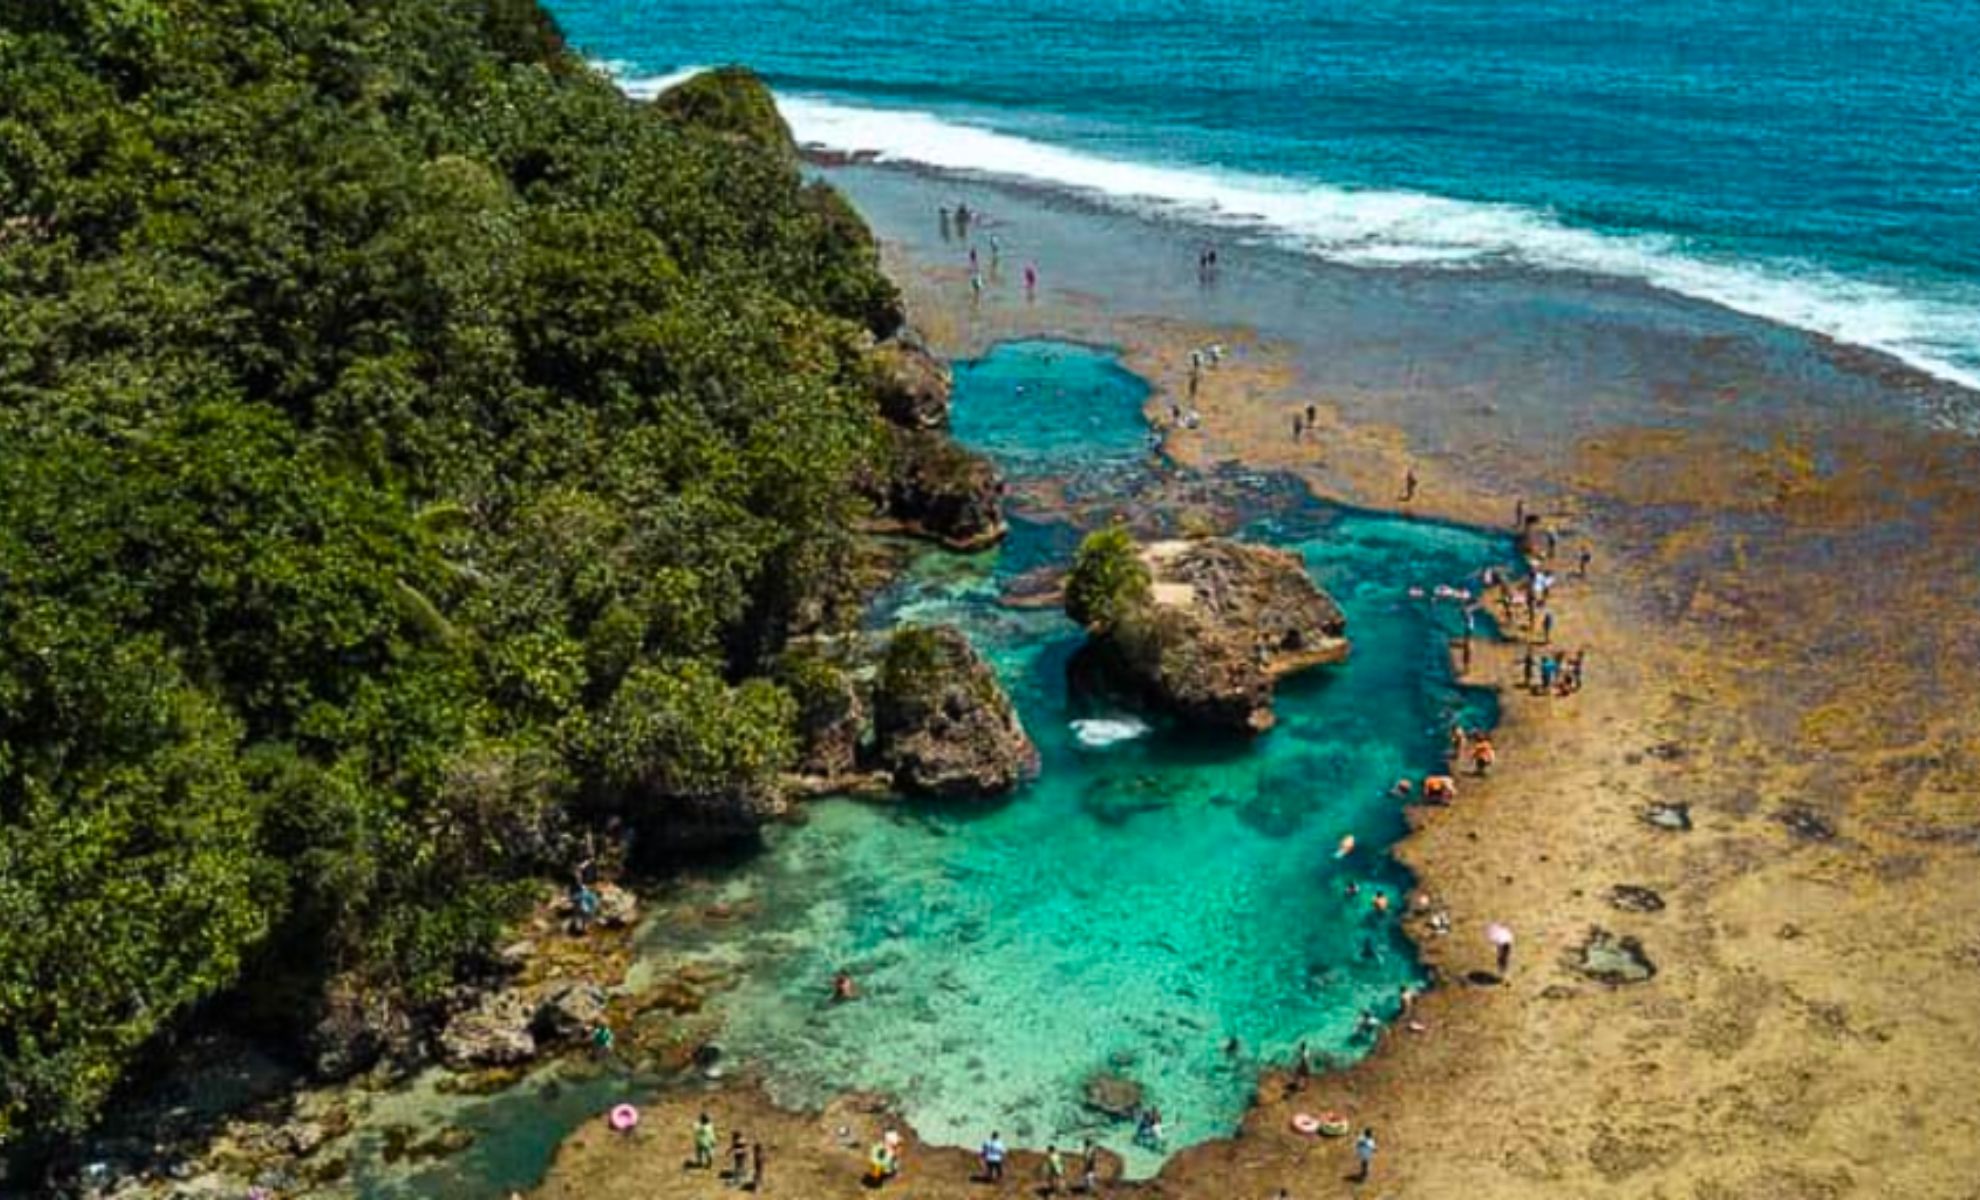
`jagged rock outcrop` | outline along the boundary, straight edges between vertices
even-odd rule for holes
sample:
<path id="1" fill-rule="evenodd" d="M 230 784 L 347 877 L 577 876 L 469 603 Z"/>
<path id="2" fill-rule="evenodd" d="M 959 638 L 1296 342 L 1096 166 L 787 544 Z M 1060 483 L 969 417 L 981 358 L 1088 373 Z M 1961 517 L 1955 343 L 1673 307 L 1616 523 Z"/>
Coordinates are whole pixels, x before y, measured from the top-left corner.
<path id="1" fill-rule="evenodd" d="M 342 1080 L 367 1070 L 383 1060 L 410 1059 L 417 1043 L 413 1019 L 392 995 L 346 975 L 328 981 L 304 1037 L 305 1050 L 314 1073 L 327 1080 Z"/>
<path id="2" fill-rule="evenodd" d="M 949 797 L 979 796 L 1009 791 L 1038 770 L 1038 754 L 993 672 L 962 633 L 950 627 L 900 629 L 890 641 L 881 665 L 875 696 L 875 757 L 902 792 Z"/>
<path id="3" fill-rule="evenodd" d="M 949 367 L 918 344 L 897 340 L 878 345 L 868 356 L 873 393 L 883 416 L 891 423 L 904 429 L 937 430 L 949 427 L 953 381 Z"/>
<path id="4" fill-rule="evenodd" d="M 1315 665 L 1340 661 L 1348 652 L 1345 618 L 1337 604 L 1311 580 L 1298 556 L 1281 550 L 1214 538 L 1155 543 L 1137 550 L 1140 579 L 1101 606 L 1105 620 L 1096 619 L 1076 572 L 1068 587 L 1069 602 L 1080 597 L 1089 623 L 1089 644 L 1075 662 L 1076 682 L 1179 715 L 1195 724 L 1258 733 L 1273 725 L 1272 694 L 1277 678 Z"/>
<path id="5" fill-rule="evenodd" d="M 471 1007 L 450 1017 L 438 1038 L 439 1054 L 446 1064 L 457 1069 L 515 1065 L 534 1059 L 539 1049 L 533 1030 L 538 1005 L 519 991 L 500 991 L 483 996 Z"/>
<path id="6" fill-rule="evenodd" d="M 530 1029 L 532 1035 L 541 1043 L 575 1042 L 588 1036 L 605 1018 L 607 1010 L 607 995 L 602 987 L 586 981 L 565 981 L 550 985 L 539 992 Z"/>
<path id="7" fill-rule="evenodd" d="M 987 548 L 1002 539 L 1008 530 L 1001 510 L 1005 483 L 1000 473 L 988 459 L 963 448 L 944 431 L 923 429 L 891 429 L 883 509 L 902 530 L 935 539 L 954 550 L 969 552 Z"/>
<path id="8" fill-rule="evenodd" d="M 798 756 L 795 771 L 823 790 L 858 773 L 861 744 L 868 718 L 868 706 L 860 684 L 853 674 L 818 652 L 808 649 L 793 650 L 779 663 L 777 678 L 797 703 Z"/>

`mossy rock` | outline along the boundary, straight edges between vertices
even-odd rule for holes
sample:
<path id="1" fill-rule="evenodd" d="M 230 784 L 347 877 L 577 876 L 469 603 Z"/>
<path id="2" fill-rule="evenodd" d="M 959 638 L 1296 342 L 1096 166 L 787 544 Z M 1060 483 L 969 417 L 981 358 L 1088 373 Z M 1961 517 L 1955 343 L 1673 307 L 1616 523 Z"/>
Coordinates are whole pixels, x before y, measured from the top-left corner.
<path id="1" fill-rule="evenodd" d="M 755 72 L 741 66 L 728 66 L 698 74 L 658 95 L 652 104 L 676 125 L 719 135 L 755 147 L 795 167 L 798 149 L 792 133 L 776 107 L 772 93 Z"/>

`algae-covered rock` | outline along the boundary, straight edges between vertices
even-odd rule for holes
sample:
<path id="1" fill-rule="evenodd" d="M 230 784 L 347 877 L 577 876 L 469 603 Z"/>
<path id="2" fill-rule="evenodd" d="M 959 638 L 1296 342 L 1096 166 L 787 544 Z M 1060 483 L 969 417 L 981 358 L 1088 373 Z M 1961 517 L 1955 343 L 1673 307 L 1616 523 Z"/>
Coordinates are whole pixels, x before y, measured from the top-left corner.
<path id="1" fill-rule="evenodd" d="M 1159 542 L 1140 549 L 1130 565 L 1117 552 L 1093 552 L 1100 538 L 1124 538 L 1124 532 L 1110 529 L 1090 538 L 1067 585 L 1068 612 L 1088 626 L 1089 643 L 1075 664 L 1076 682 L 1180 715 L 1196 725 L 1257 733 L 1271 727 L 1274 684 L 1279 677 L 1316 665 L 1340 661 L 1348 652 L 1344 615 L 1330 596 L 1313 583 L 1296 554 L 1219 538 Z"/>
<path id="2" fill-rule="evenodd" d="M 1082 1101 L 1086 1107 L 1117 1120 L 1132 1119 L 1141 1110 L 1145 1091 L 1139 1083 L 1122 1075 L 1104 1070 L 1095 1072 L 1087 1077 L 1082 1087 Z"/>
<path id="3" fill-rule="evenodd" d="M 961 632 L 950 627 L 906 628 L 892 636 L 884 656 L 875 695 L 876 755 L 901 791 L 919 794 L 958 797 L 1006 792 L 1037 771 L 1039 756 L 993 672 Z"/>
<path id="4" fill-rule="evenodd" d="M 886 480 L 874 482 L 886 513 L 906 531 L 935 539 L 952 549 L 968 552 L 987 548 L 1002 539 L 1008 530 L 1002 512 L 1003 478 L 988 458 L 965 449 L 941 430 L 889 428 Z"/>
<path id="5" fill-rule="evenodd" d="M 1594 926 L 1574 958 L 1574 968 L 1584 975 L 1610 985 L 1620 985 L 1646 982 L 1655 975 L 1656 969 L 1639 940 L 1631 936 L 1620 936 Z"/>

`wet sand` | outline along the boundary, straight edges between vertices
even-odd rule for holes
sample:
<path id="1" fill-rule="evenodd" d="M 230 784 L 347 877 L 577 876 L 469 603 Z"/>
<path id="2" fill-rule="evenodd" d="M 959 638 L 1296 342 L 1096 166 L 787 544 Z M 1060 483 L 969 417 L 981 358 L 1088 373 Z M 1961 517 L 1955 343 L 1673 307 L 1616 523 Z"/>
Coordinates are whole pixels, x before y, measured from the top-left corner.
<path id="1" fill-rule="evenodd" d="M 1270 1078 L 1239 1136 L 1185 1150 L 1133 1194 L 1168 1197 L 1320 1196 L 1980 1197 L 1980 841 L 1980 686 L 1977 682 L 1980 454 L 1967 438 L 1930 428 L 1930 412 L 1966 402 L 1888 362 L 1677 304 L 1696 329 L 1621 318 L 1508 333 L 1508 343 L 1557 355 L 1512 363 L 1508 347 L 1482 346 L 1460 388 L 1457 349 L 1362 336 L 1329 366 L 1316 364 L 1338 329 L 1295 340 L 1189 299 L 1187 280 L 1133 299 L 1142 265 L 1079 278 L 1051 258 L 1035 301 L 1007 282 L 972 307 L 964 273 L 916 237 L 895 238 L 893 265 L 936 349 L 965 355 L 1003 337 L 1046 335 L 1113 344 L 1157 386 L 1150 413 L 1186 400 L 1188 348 L 1221 341 L 1231 352 L 1199 388 L 1202 428 L 1170 439 L 1179 461 L 1292 470 L 1328 498 L 1506 527 L 1522 498 L 1559 533 L 1563 559 L 1590 547 L 1594 570 L 1556 592 L 1556 643 L 1587 648 L 1587 688 L 1567 699 L 1521 691 L 1518 648 L 1480 645 L 1469 679 L 1503 688 L 1498 766 L 1487 780 L 1461 777 L 1455 806 L 1421 810 L 1399 853 L 1453 929 L 1417 937 L 1443 982 L 1416 1005 L 1423 1032 L 1394 1029 L 1370 1058 L 1295 1095 Z M 847 1104 L 822 1115 L 776 1113 L 753 1091 L 732 1089 L 662 1101 L 632 1142 L 589 1127 L 563 1147 L 543 1196 L 664 1197 L 720 1190 L 679 1168 L 694 1110 L 706 1103 L 772 1141 L 772 1195 L 855 1196 L 865 1147 L 891 1119 Z M 970 203 L 1006 216 L 1006 272 L 1015 276 L 1029 229 L 1050 229 L 1065 247 L 1171 236 L 980 187 Z M 897 1191 L 925 1198 L 1018 1194 L 1022 1168 L 1002 1190 L 969 1183 L 971 1155 L 911 1146 Z M 1352 1185 L 1349 1146 L 1290 1132 L 1291 1113 L 1329 1109 L 1375 1129 L 1382 1147 L 1371 1184 Z M 1593 929 L 1637 939 L 1657 971 L 1648 981 L 1612 986 L 1576 969 Z M 889 237 L 889 205 L 951 194 L 881 174 L 851 191 Z M 1511 972 L 1495 981 L 1483 928 L 1497 920 L 1517 931 Z M 1289 420 L 1309 402 L 1322 414 L 1317 439 L 1294 443 Z M 1686 806 L 1688 831 L 1647 821 L 1652 805 Z M 1242 288 L 1247 266 L 1228 257 L 1219 289 Z M 1413 468 L 1422 488 L 1404 505 L 1402 475 Z M 1429 355 L 1414 368 L 1358 365 Z"/>

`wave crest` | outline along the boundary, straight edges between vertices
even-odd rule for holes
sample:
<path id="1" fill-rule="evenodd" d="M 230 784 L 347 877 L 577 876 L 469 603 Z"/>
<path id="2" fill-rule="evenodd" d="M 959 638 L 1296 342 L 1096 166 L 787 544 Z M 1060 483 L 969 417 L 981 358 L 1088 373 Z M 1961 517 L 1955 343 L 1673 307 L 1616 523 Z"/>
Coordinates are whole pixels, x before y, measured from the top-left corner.
<path id="1" fill-rule="evenodd" d="M 1628 279 L 1883 353 L 1949 383 L 1980 392 L 1980 289 L 1953 295 L 1925 295 L 1803 264 L 1726 261 L 1693 253 L 1671 238 L 1651 233 L 1611 234 L 1567 225 L 1546 213 L 1517 205 L 1460 200 L 1407 191 L 1362 190 L 1234 171 L 1123 161 L 951 120 L 927 112 L 864 107 L 811 96 L 779 94 L 778 104 L 799 142 L 808 146 L 943 171 L 1010 179 L 1070 190 L 1108 207 L 1263 236 L 1291 248 L 1342 264 L 1375 268 L 1469 268 L 1506 265 Z M 620 78 L 629 94 L 651 96 L 703 69 L 687 68 L 658 78 Z"/>

